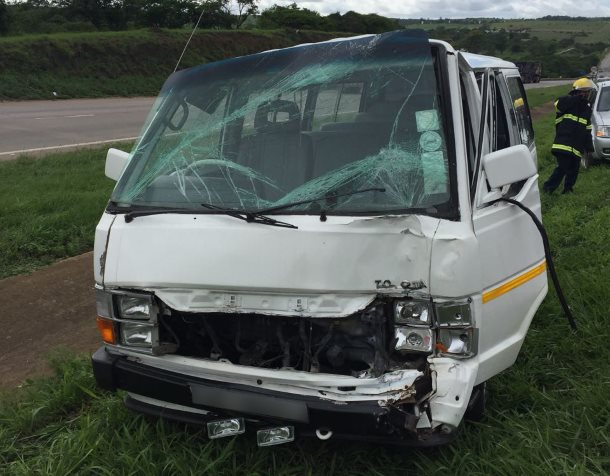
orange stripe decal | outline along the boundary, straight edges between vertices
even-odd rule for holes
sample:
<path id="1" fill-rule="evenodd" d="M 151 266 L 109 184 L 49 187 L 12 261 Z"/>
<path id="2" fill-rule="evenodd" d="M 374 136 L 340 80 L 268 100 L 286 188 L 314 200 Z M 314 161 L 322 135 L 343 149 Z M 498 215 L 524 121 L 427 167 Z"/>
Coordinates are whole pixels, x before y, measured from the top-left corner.
<path id="1" fill-rule="evenodd" d="M 482 297 L 482 302 L 486 303 L 510 291 L 543 273 L 546 269 L 546 261 L 543 261 L 542 263 L 501 285 L 484 293 Z"/>

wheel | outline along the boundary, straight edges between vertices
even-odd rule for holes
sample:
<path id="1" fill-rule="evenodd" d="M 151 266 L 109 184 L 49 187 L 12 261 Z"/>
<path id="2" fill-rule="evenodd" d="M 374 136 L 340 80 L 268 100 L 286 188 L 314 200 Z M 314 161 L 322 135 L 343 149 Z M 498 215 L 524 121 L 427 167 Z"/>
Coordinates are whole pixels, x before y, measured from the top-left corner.
<path id="1" fill-rule="evenodd" d="M 590 168 L 592 165 L 593 161 L 592 156 L 590 152 L 586 152 L 582 155 L 581 162 L 581 166 L 586 169 Z"/>
<path id="2" fill-rule="evenodd" d="M 485 408 L 487 396 L 486 382 L 484 382 L 474 387 L 466 410 L 465 417 L 468 420 L 477 422 L 482 421 L 485 415 Z"/>

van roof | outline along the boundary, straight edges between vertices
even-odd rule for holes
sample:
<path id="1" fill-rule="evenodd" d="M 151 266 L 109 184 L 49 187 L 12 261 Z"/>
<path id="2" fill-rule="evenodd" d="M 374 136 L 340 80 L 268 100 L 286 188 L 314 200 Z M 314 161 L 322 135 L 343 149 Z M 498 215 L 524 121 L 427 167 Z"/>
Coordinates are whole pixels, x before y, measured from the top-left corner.
<path id="1" fill-rule="evenodd" d="M 515 64 L 501 59 L 496 57 L 474 54 L 473 53 L 461 52 L 464 58 L 470 66 L 472 68 L 476 70 L 478 69 L 491 68 L 508 68 L 515 69 L 517 68 Z"/>

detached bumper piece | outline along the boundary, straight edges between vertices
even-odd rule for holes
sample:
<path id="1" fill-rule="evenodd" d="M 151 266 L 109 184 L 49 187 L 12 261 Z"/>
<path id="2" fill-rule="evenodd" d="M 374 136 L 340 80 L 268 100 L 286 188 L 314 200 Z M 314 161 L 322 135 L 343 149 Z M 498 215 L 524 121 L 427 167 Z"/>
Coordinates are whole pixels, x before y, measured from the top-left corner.
<path id="1" fill-rule="evenodd" d="M 294 395 L 241 385 L 213 381 L 184 375 L 155 368 L 111 355 L 102 346 L 92 357 L 93 370 L 97 383 L 100 387 L 110 391 L 123 390 L 133 394 L 125 399 L 126 406 L 136 412 L 193 425 L 207 426 L 209 436 L 213 438 L 240 434 L 244 432 L 257 431 L 257 440 L 260 446 L 269 446 L 291 441 L 298 437 L 317 437 L 323 440 L 329 437 L 408 446 L 434 446 L 449 443 L 457 435 L 438 432 L 416 430 L 417 417 L 393 405 L 381 406 L 375 401 L 339 403 L 307 396 Z M 180 408 L 170 408 L 137 398 L 139 396 L 180 406 Z"/>

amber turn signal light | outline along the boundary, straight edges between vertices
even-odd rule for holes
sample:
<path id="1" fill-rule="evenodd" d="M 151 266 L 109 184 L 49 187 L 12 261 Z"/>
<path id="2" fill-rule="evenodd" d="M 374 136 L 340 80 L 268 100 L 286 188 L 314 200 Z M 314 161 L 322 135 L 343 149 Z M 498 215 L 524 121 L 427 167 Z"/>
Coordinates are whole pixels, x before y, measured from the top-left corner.
<path id="1" fill-rule="evenodd" d="M 97 316 L 97 327 L 101 335 L 102 339 L 105 343 L 111 344 L 115 344 L 116 342 L 114 330 L 114 325 L 113 321 L 108 319 Z"/>

